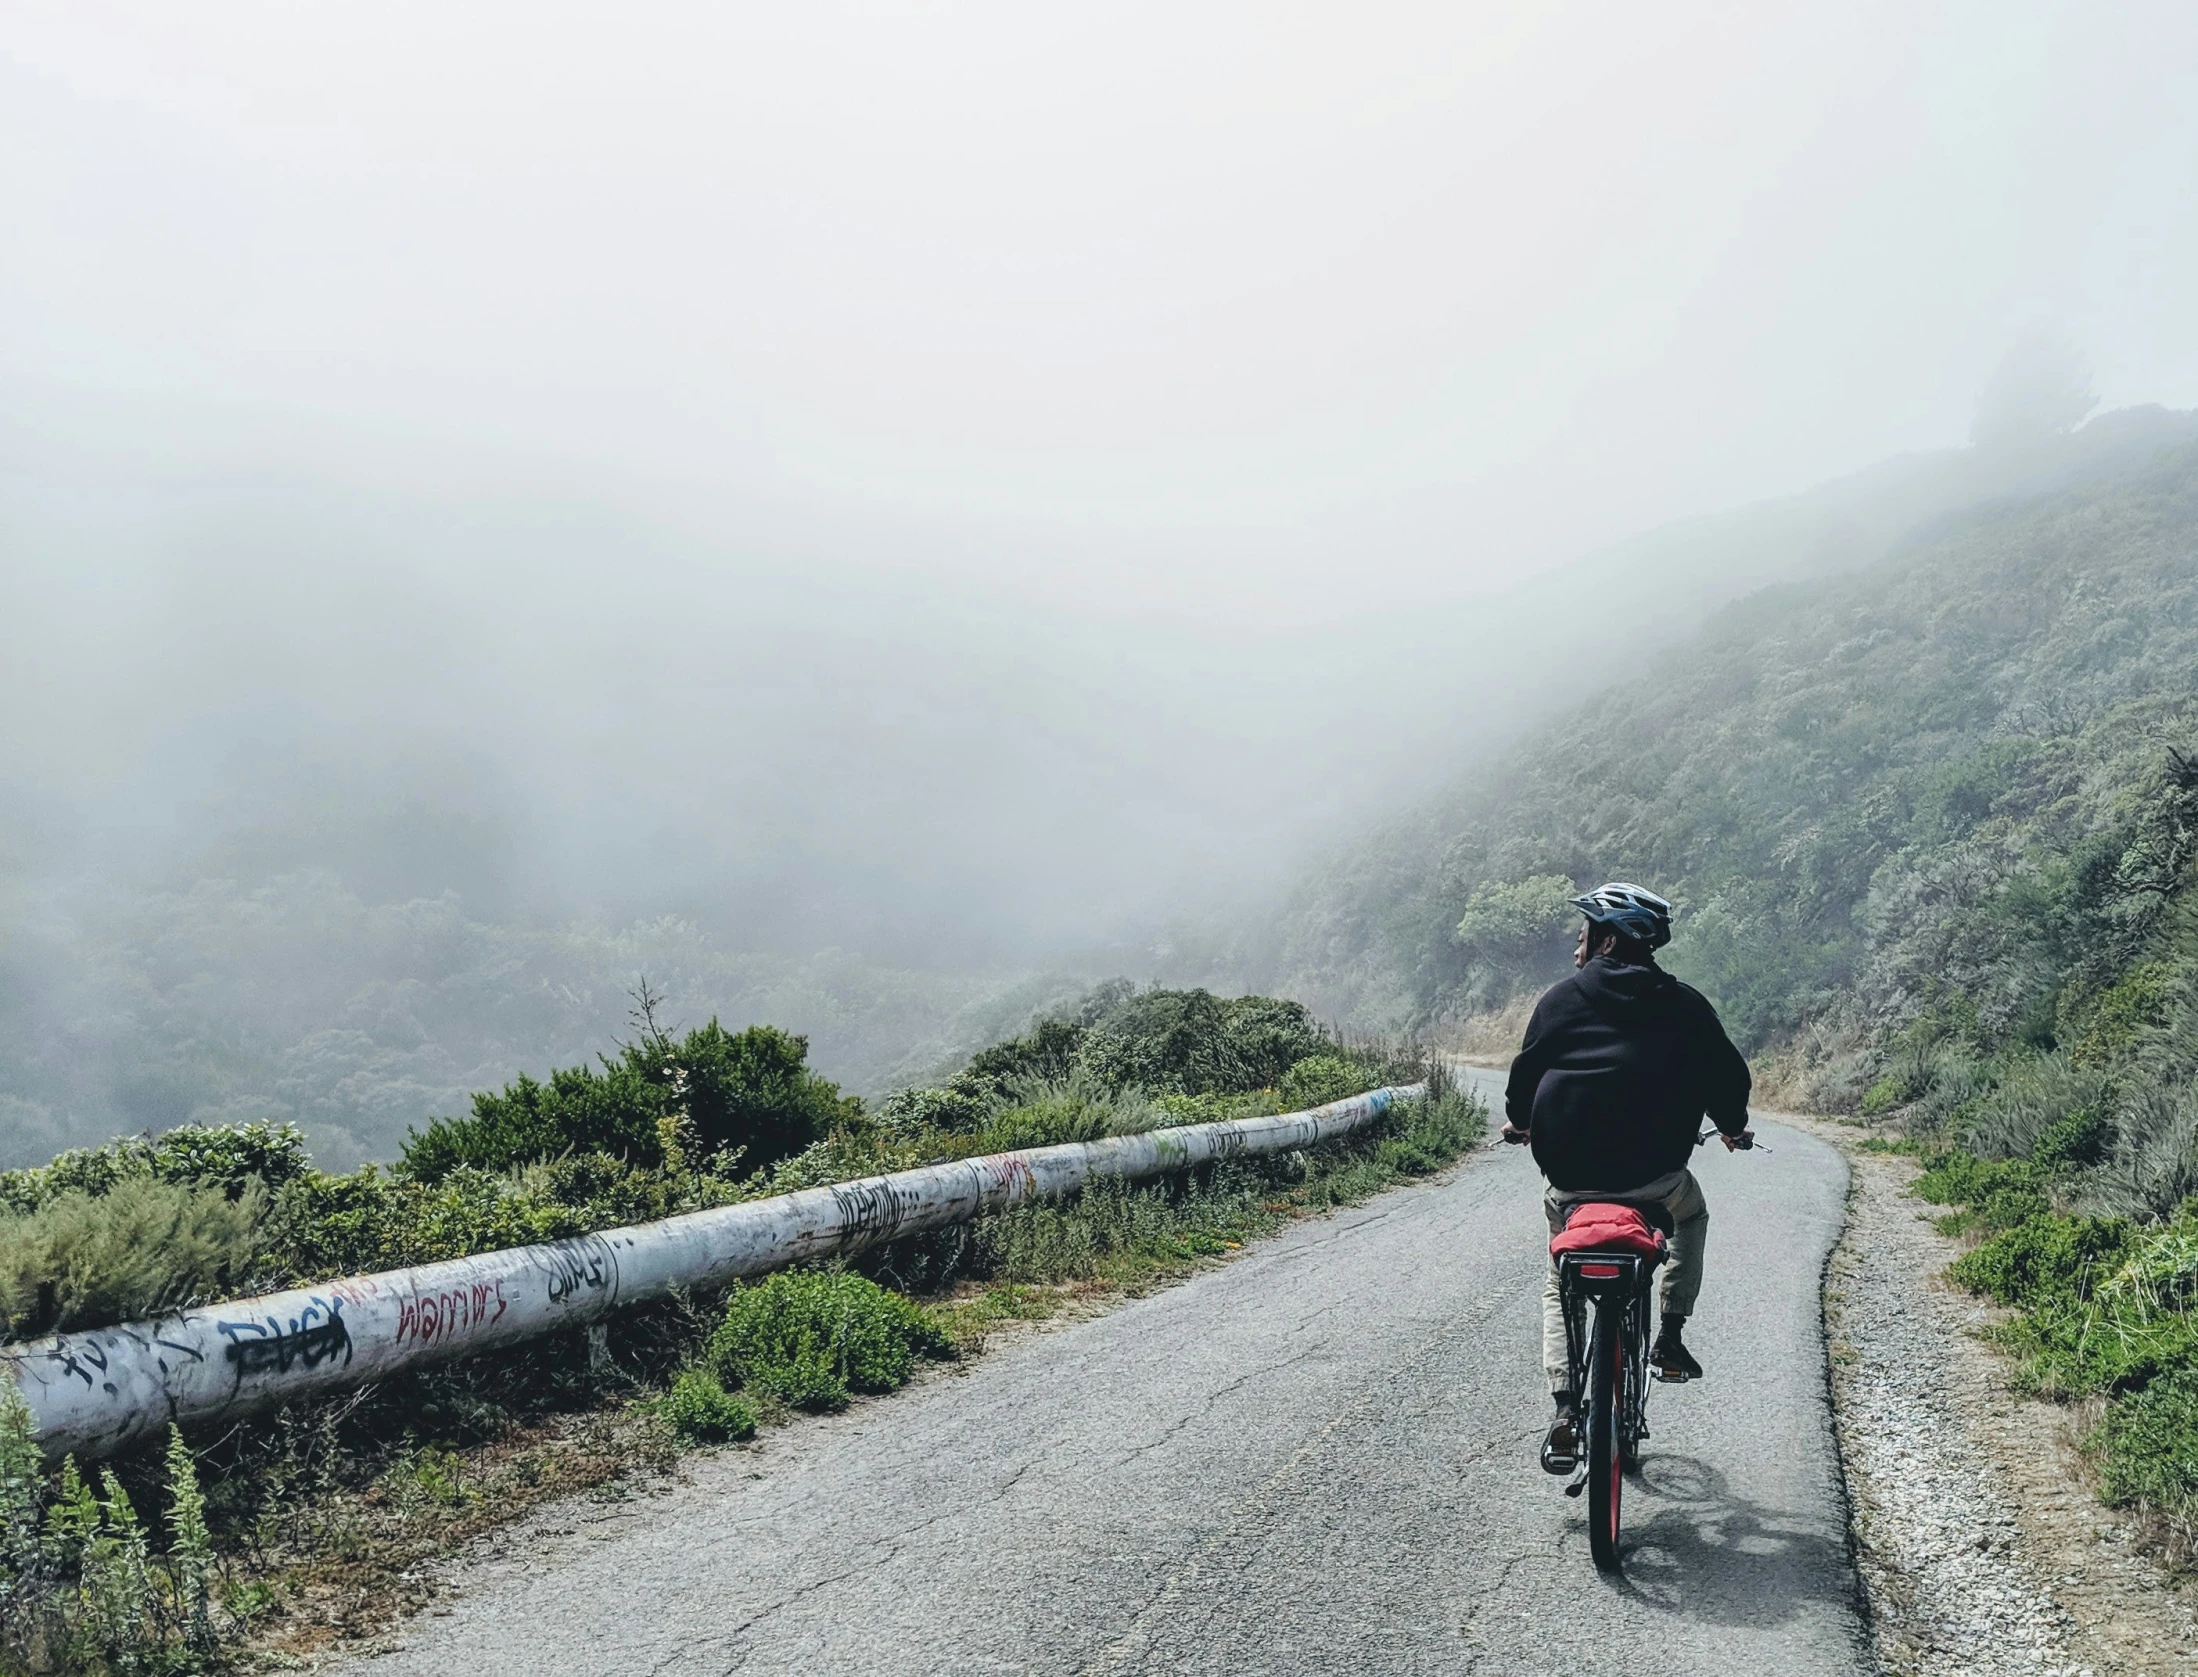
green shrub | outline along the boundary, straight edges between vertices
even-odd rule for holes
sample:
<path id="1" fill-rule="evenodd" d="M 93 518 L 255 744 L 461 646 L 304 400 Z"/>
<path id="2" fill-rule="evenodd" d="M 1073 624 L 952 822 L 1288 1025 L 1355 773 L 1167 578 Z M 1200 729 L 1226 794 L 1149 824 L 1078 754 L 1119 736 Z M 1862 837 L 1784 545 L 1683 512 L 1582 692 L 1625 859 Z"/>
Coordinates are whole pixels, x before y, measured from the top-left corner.
<path id="1" fill-rule="evenodd" d="M 172 1424 L 165 1458 L 169 1481 L 170 1582 L 175 1600 L 175 1617 L 187 1647 L 201 1654 L 211 1651 L 215 1641 L 210 1592 L 215 1560 L 195 1458 L 183 1439 L 180 1428 Z"/>
<path id="2" fill-rule="evenodd" d="M 1156 1126 L 1164 1114 L 1137 1090 L 1115 1091 L 1081 1070 L 1065 1079 L 1027 1082 L 1014 1089 L 1013 1103 L 990 1122 L 977 1137 L 980 1150 L 990 1152 L 1095 1140 L 1108 1136 L 1140 1133 Z"/>
<path id="3" fill-rule="evenodd" d="M 1257 1090 L 1231 1094 L 1210 1093 L 1194 1095 L 1177 1093 L 1161 1094 L 1153 1103 L 1157 1111 L 1156 1127 L 1226 1121 L 1278 1114 L 1284 1110 L 1274 1091 Z"/>
<path id="4" fill-rule="evenodd" d="M 2018 1318 L 1991 1330 L 1992 1336 L 2018 1359 L 2016 1383 L 2020 1389 L 2056 1400 L 2126 1392 L 2143 1387 L 2163 1372 L 2198 1361 L 2198 1323 L 2179 1311 L 2156 1311 L 2097 1296 L 2113 1284 L 2097 1285 L 2092 1299 L 2051 1298 L 2028 1307 Z"/>
<path id="5" fill-rule="evenodd" d="M 2030 1306 L 2083 1300 L 2120 1265 L 2128 1251 L 2133 1231 L 2125 1219 L 2036 1215 L 2001 1231 L 1950 1266 L 1949 1275 L 1959 1284 L 2009 1306 Z"/>
<path id="6" fill-rule="evenodd" d="M 1310 1055 L 1293 1065 L 1276 1086 L 1277 1101 L 1282 1112 L 1304 1111 L 1377 1088 L 1379 1081 L 1362 1066 L 1331 1054 Z"/>
<path id="7" fill-rule="evenodd" d="M 723 1381 L 752 1387 L 796 1409 L 829 1410 L 845 1406 L 851 1394 L 892 1390 L 906 1382 L 918 1356 L 951 1356 L 952 1341 L 923 1308 L 859 1275 L 843 1271 L 788 1271 L 735 1290 L 705 1352 L 706 1366 Z"/>
<path id="8" fill-rule="evenodd" d="M 2198 1505 L 2198 1369 L 2185 1364 L 2111 1405 L 2087 1444 L 2099 1460 L 2102 1495 L 2110 1506 L 2147 1508 L 2189 1521 Z"/>
<path id="9" fill-rule="evenodd" d="M 833 1127 L 858 1117 L 861 1103 L 841 1097 L 837 1086 L 806 1068 L 807 1040 L 764 1024 L 731 1033 L 714 1019 L 677 1042 L 660 1033 L 623 1047 L 619 1059 L 553 1071 L 547 1085 L 523 1075 L 499 1091 L 478 1093 L 468 1119 L 433 1119 L 424 1131 L 412 1131 L 402 1150 L 402 1170 L 417 1181 L 437 1182 L 463 1166 L 496 1172 L 573 1153 L 601 1153 L 647 1169 L 665 1164 L 663 1119 L 684 1119 L 706 1163 L 737 1149 L 746 1169 L 764 1168 L 809 1146 Z"/>
<path id="10" fill-rule="evenodd" d="M 976 1267 L 985 1275 L 1011 1282 L 1049 1284 L 1100 1277 L 1121 1266 L 1133 1272 L 1152 1260 L 1170 1261 L 1217 1252 L 1273 1219 L 1258 1215 L 1266 1193 L 1263 1176 L 1247 1164 L 1214 1170 L 1207 1179 L 1137 1185 L 1104 1178 L 1068 1201 L 1032 1203 L 982 1219 L 973 1234 Z"/>
<path id="11" fill-rule="evenodd" d="M 156 1137 L 125 1137 L 98 1147 L 64 1151 L 45 1166 L 0 1172 L 0 1213 L 29 1214 L 67 1193 L 102 1197 L 120 1183 L 148 1178 L 163 1182 L 218 1186 L 237 1198 L 255 1178 L 271 1191 L 310 1173 L 303 1135 L 291 1124 L 250 1123 L 230 1126 L 181 1125 Z"/>
<path id="12" fill-rule="evenodd" d="M 1484 977 L 1475 998 L 1495 1003 L 1529 983 L 1556 978 L 1570 950 L 1571 934 L 1579 915 L 1569 899 L 1579 890 L 1572 878 L 1551 874 L 1483 883 L 1469 895 L 1451 935 L 1469 969 Z"/>
<path id="13" fill-rule="evenodd" d="M 1005 1282 L 1047 1285 L 1098 1277 L 1130 1284 L 1189 1258 L 1213 1255 L 1275 1226 L 1290 1203 L 1315 1208 L 1354 1202 L 1402 1177 L 1421 1175 L 1449 1164 L 1486 1134 L 1487 1108 L 1464 1096 L 1449 1092 L 1431 1100 L 1398 1104 L 1377 1123 L 1301 1155 L 1235 1160 L 1183 1177 L 1141 1185 L 1102 1180 L 1064 1202 L 1029 1204 L 981 1218 L 972 1230 L 968 1263 L 978 1273 Z"/>
<path id="14" fill-rule="evenodd" d="M 681 1439 L 704 1443 L 739 1441 L 754 1437 L 759 1419 L 747 1401 L 726 1391 L 718 1376 L 706 1369 L 688 1369 L 677 1376 L 664 1401 L 664 1415 Z"/>
<path id="15" fill-rule="evenodd" d="M 1087 1032 L 1077 1056 L 1080 1064 L 1115 1089 L 1139 1088 L 1152 1093 L 1234 1093 L 1274 1087 L 1293 1064 L 1329 1047 L 1308 1011 L 1298 1003 L 1257 996 L 1222 999 L 1203 989 L 1176 991 L 1155 989 L 1124 1000 Z"/>
<path id="16" fill-rule="evenodd" d="M 991 1113 L 991 1103 L 964 1088 L 915 1088 L 902 1090 L 887 1098 L 878 1109 L 879 1122 L 894 1134 L 913 1137 L 927 1132 L 970 1133 L 983 1128 Z"/>
<path id="17" fill-rule="evenodd" d="M 2099 997 L 2088 1013 L 2085 1027 L 2070 1056 L 2080 1066 L 2105 1066 L 2129 1050 L 2144 1032 L 2164 1024 L 2176 975 L 2172 964 L 2152 960 L 2135 966 Z"/>
<path id="18" fill-rule="evenodd" d="M 559 1238 L 585 1231 L 586 1221 L 553 1196 L 546 1172 L 496 1175 L 472 1166 L 460 1167 L 433 1185 L 391 1177 L 370 1166 L 344 1177 L 315 1175 L 290 1185 L 277 1197 L 267 1219 L 264 1240 L 271 1266 L 295 1281 L 403 1267 Z"/>
<path id="19" fill-rule="evenodd" d="M 139 1663 L 150 1637 L 155 1601 L 148 1536 L 112 1466 L 101 1469 L 103 1528 L 87 1547 L 81 1567 L 92 1645 L 124 1671 Z"/>
<path id="20" fill-rule="evenodd" d="M 1406 1176 L 1426 1175 L 1447 1166 L 1486 1137 L 1489 1117 L 1487 1108 L 1474 1098 L 1447 1089 L 1431 1098 L 1391 1110 L 1391 1129 L 1377 1143 L 1375 1158 L 1389 1169 Z"/>
<path id="21" fill-rule="evenodd" d="M 1980 1204 L 1995 1193 L 2041 1191 L 2051 1179 L 2048 1171 L 2027 1160 L 1984 1160 L 1964 1151 L 1952 1150 L 1929 1155 L 1924 1173 L 1918 1177 L 1911 1191 L 1926 1202 L 1945 1205 Z"/>
<path id="22" fill-rule="evenodd" d="M 162 1182 L 146 1175 L 120 1179 L 107 1192 L 96 1195 L 77 1189 L 55 1196 L 27 1215 L 0 1217 L 0 1309 L 9 1338 L 148 1317 L 190 1302 L 230 1296 L 254 1275 L 266 1195 L 255 1182 L 233 1199 L 225 1186 Z"/>
<path id="23" fill-rule="evenodd" d="M 577 1151 L 602 1151 L 639 1163 L 653 1161 L 661 1145 L 656 1126 L 667 1109 L 665 1094 L 632 1066 L 607 1064 L 601 1073 L 585 1066 L 554 1070 L 545 1084 L 523 1074 L 500 1091 L 476 1093 L 469 1119 L 432 1119 L 425 1131 L 413 1131 L 402 1148 L 402 1169 L 415 1180 L 435 1184 L 460 1168 L 499 1171 Z"/>
<path id="24" fill-rule="evenodd" d="M 1986 1158 L 2027 1159 L 2048 1167 L 2096 1162 L 2108 1140 L 2111 1092 L 2100 1073 L 2072 1063 L 2067 1054 L 2016 1053 L 2001 1060 L 1992 1087 L 1961 1116 L 1960 1135 L 1969 1150 Z"/>
<path id="25" fill-rule="evenodd" d="M 1906 1085 L 1897 1077 L 1888 1076 L 1878 1080 L 1864 1093 L 1859 1109 L 1861 1117 L 1870 1118 L 1882 1116 L 1903 1104 L 1907 1098 Z"/>
<path id="26" fill-rule="evenodd" d="M 222 1186 L 233 1197 L 239 1197 L 255 1179 L 271 1192 L 310 1173 L 310 1160 L 302 1133 L 293 1124 L 257 1122 L 237 1125 L 186 1125 L 167 1130 L 153 1141 L 150 1159 L 151 1173 L 162 1181 Z"/>
<path id="27" fill-rule="evenodd" d="M 808 1039 L 764 1024 L 729 1033 L 714 1019 L 675 1045 L 662 1037 L 639 1046 L 638 1061 L 646 1074 L 676 1096 L 708 1157 L 739 1148 L 745 1168 L 755 1170 L 803 1150 L 835 1127 L 859 1118 L 861 1102 L 841 1096 L 838 1086 L 807 1068 Z"/>
<path id="28" fill-rule="evenodd" d="M 2102 1106 L 2094 1104 L 2079 1107 L 2044 1131 L 2035 1144 L 2032 1156 L 2034 1162 L 2047 1167 L 2094 1164 L 2101 1158 L 2111 1135 L 2110 1119 Z"/>
<path id="29" fill-rule="evenodd" d="M 981 1110 L 988 1102 L 1004 1099 L 1015 1086 L 1037 1080 L 1068 1079 L 1078 1066 L 1087 1028 L 1080 1022 L 1050 1018 L 1036 1024 L 1028 1034 L 996 1044 L 976 1053 L 953 1081 L 956 1092 Z"/>

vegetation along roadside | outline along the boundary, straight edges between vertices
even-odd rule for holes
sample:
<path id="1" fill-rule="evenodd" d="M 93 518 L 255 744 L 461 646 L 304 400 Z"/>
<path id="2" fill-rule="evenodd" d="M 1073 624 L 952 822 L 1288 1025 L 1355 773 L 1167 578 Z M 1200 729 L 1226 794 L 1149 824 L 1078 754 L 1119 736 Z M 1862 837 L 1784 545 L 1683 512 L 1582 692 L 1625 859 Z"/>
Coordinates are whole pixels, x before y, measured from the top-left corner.
<path id="1" fill-rule="evenodd" d="M 614 1321 L 600 1355 L 571 1335 L 285 1409 L 100 1468 L 44 1471 L 13 1384 L 0 1385 L 0 1668 L 27 1671 L 184 1671 L 289 1658 L 333 1634 L 366 1630 L 411 1606 L 410 1565 L 559 1493 L 621 1494 L 632 1469 L 666 1467 L 684 1444 L 715 1444 L 904 1384 L 921 1362 L 966 1356 L 992 1329 L 1179 1276 L 1284 1223 L 1444 1166 L 1482 1136 L 1486 1115 L 1408 1048 L 1335 1040 L 1294 1002 L 1113 985 L 975 1057 L 939 1086 L 904 1090 L 869 1110 L 808 1068 L 803 1041 L 770 1028 L 666 1030 L 657 996 L 640 992 L 632 1040 L 613 1057 L 476 1096 L 471 1113 L 415 1131 L 396 1166 L 331 1176 L 312 1170 L 296 1131 L 277 1126 L 189 1128 L 62 1155 L 44 1168 L 0 1174 L 0 1306 L 9 1340 L 111 1323 L 222 1296 L 487 1251 L 949 1158 L 1318 1105 L 1386 1083 L 1432 1076 L 1432 1098 L 1394 1109 L 1381 1124 L 1296 1156 L 1219 1162 L 1151 1185 L 1103 1184 L 1066 1203 L 1031 1205 L 877 1249 L 851 1265 L 781 1273 L 710 1299 L 681 1297 Z"/>

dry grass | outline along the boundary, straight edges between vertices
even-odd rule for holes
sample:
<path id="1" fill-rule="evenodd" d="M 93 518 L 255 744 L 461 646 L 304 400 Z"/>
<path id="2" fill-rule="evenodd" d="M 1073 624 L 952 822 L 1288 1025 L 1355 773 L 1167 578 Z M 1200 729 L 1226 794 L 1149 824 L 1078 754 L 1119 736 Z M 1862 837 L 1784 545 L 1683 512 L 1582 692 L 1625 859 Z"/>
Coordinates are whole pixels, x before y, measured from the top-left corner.
<path id="1" fill-rule="evenodd" d="M 1447 1051 L 1470 1060 L 1508 1059 L 1517 1049 L 1538 996 L 1524 995 L 1515 998 L 1499 1010 L 1465 1016 L 1446 1028 L 1440 1045 Z"/>

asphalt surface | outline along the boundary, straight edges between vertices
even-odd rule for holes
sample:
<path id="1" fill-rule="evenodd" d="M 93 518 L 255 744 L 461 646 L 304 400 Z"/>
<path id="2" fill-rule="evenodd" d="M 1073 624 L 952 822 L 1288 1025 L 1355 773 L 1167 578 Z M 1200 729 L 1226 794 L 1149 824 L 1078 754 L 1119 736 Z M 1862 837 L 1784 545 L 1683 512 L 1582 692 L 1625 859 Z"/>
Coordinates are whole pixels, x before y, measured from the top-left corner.
<path id="1" fill-rule="evenodd" d="M 1824 1143 L 1766 1125 L 1770 1155 L 1698 1154 L 1713 1221 L 1697 1345 L 1711 1378 L 1653 1392 L 1644 1479 L 1628 1489 L 1625 1577 L 1600 1578 L 1589 1561 L 1584 1508 L 1535 1465 L 1547 1405 L 1538 1368 L 1539 1180 L 1523 1150 L 1490 1150 L 1447 1177 L 1293 1229 L 1190 1281 L 1060 1330 L 1033 1334 L 908 1391 L 695 1463 L 685 1485 L 608 1511 L 578 1504 L 505 1538 L 499 1555 L 461 1567 L 437 1615 L 412 1619 L 371 1673 L 1031 1673 L 1556 1673 L 1580 1677 L 1632 1668 L 1794 1676 L 1868 1670 L 1829 1420 L 1819 1276 L 1843 1215 L 1845 1163 Z"/>

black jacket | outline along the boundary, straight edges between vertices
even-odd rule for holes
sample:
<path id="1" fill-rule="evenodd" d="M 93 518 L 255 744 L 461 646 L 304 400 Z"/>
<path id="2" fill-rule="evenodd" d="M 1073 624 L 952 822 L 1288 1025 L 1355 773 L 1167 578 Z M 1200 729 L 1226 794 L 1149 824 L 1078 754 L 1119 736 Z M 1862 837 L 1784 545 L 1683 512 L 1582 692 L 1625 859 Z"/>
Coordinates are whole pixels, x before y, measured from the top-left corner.
<path id="1" fill-rule="evenodd" d="M 1505 1112 L 1512 1127 L 1531 1130 L 1533 1156 L 1554 1188 L 1626 1192 L 1689 1164 L 1700 1118 L 1705 1114 L 1727 1135 L 1746 1128 L 1750 1073 L 1706 997 L 1652 964 L 1631 965 L 1600 956 L 1544 994 L 1535 1009 L 1509 1074 Z"/>

